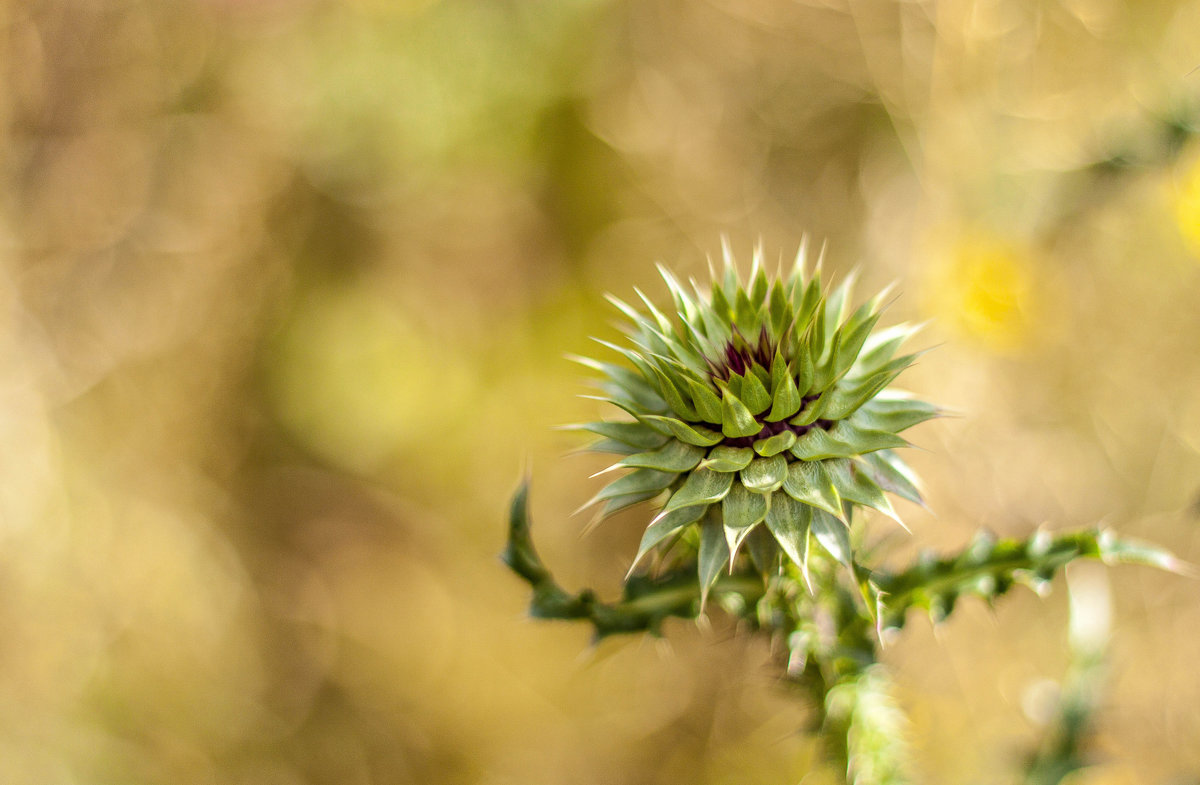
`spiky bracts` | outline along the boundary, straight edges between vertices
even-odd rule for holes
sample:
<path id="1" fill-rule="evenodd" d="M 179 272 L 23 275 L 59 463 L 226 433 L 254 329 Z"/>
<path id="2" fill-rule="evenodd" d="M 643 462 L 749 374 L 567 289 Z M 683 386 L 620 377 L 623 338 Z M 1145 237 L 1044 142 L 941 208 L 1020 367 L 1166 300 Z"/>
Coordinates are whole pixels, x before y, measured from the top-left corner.
<path id="1" fill-rule="evenodd" d="M 692 294 L 665 268 L 659 268 L 673 298 L 674 314 L 667 316 L 639 291 L 646 313 L 610 297 L 627 319 L 628 347 L 602 343 L 627 359 L 629 365 L 574 358 L 600 373 L 604 399 L 623 409 L 631 419 L 573 425 L 603 437 L 593 448 L 626 456 L 609 468 L 631 470 L 602 489 L 589 504 L 603 504 L 601 516 L 662 495 L 666 501 L 643 535 L 634 567 L 652 550 L 669 548 L 678 538 L 696 530 L 700 584 L 706 589 L 734 562 L 743 546 L 763 574 L 776 570 L 781 552 L 805 571 L 812 538 L 842 562 L 850 562 L 849 524 L 854 507 L 870 507 L 898 520 L 885 491 L 919 503 L 921 498 L 913 474 L 893 450 L 909 444 L 899 433 L 938 414 L 934 406 L 886 388 L 917 356 L 897 354 L 901 344 L 918 328 L 905 324 L 875 333 L 884 293 L 853 310 L 850 305 L 853 276 L 828 294 L 822 289 L 820 265 L 808 275 L 803 246 L 790 275 L 769 280 L 756 253 L 748 284 L 743 283 L 726 248 L 724 274 L 706 292 L 692 280 Z"/>

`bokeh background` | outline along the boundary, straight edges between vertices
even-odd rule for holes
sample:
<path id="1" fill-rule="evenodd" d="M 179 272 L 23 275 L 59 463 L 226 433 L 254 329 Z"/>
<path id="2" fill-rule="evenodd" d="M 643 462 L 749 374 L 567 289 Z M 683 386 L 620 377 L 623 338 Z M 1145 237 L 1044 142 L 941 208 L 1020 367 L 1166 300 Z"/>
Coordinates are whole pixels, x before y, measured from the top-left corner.
<path id="1" fill-rule="evenodd" d="M 906 375 L 907 387 L 959 413 L 912 431 L 931 509 L 903 508 L 914 535 L 896 540 L 896 557 L 963 545 L 980 526 L 1004 536 L 1102 523 L 1200 562 L 1200 2 L 1168 0 L 173 0 L 0 0 L 0 782 L 45 784 L 778 783 L 799 781 L 812 758 L 801 708 L 780 688 L 768 648 L 721 620 L 669 626 L 665 640 L 612 640 L 591 648 L 586 628 L 528 621 L 525 587 L 499 564 L 508 496 L 528 469 L 540 548 L 564 584 L 616 591 L 646 517 L 635 510 L 583 537 L 587 517 L 569 513 L 596 490 L 598 462 L 555 425 L 605 415 L 565 354 L 599 351 L 588 336 L 616 334 L 602 293 L 664 295 L 653 262 L 701 277 L 723 234 L 743 259 L 760 239 L 769 260 L 791 257 L 803 236 L 828 243 L 827 270 L 860 268 L 865 290 L 900 282 L 888 320 L 932 320 L 917 346 L 939 346 Z M 1063 582 L 1046 600 L 1018 590 L 994 611 L 969 601 L 939 629 L 917 618 L 888 652 L 911 723 L 923 783 L 1007 783 L 1040 734 L 1034 693 L 1068 667 Z M 1129 567 L 1112 571 L 1113 639 L 1092 768 L 1080 783 L 1194 783 L 1200 775 L 1200 582 Z"/>

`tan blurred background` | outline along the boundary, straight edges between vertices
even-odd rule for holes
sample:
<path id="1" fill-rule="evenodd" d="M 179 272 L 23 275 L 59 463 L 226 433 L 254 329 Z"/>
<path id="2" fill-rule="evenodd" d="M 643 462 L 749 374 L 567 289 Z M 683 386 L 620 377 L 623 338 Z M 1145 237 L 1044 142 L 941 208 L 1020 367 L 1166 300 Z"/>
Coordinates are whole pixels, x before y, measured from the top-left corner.
<path id="1" fill-rule="evenodd" d="M 602 292 L 664 294 L 652 262 L 699 275 L 725 233 L 743 257 L 760 237 L 769 257 L 791 255 L 803 234 L 828 241 L 834 271 L 860 266 L 866 288 L 900 282 L 890 319 L 934 320 L 920 342 L 941 345 L 906 376 L 908 387 L 961 413 L 912 432 L 932 511 L 904 508 L 914 535 L 898 551 L 959 546 L 981 525 L 1005 536 L 1102 522 L 1200 561 L 1200 71 L 1200 2 L 1147 1 L 585 0 L 0 0 L 0 782 L 271 785 L 387 783 L 772 784 L 799 780 L 812 751 L 795 732 L 806 716 L 778 686 L 767 648 L 714 617 L 711 627 L 671 626 L 666 641 L 628 639 L 590 648 L 586 629 L 527 621 L 524 587 L 498 563 L 508 494 L 531 465 L 540 547 L 565 584 L 617 588 L 646 516 L 634 511 L 585 537 L 569 512 L 596 490 L 594 458 L 565 455 L 580 443 L 552 426 L 604 414 L 563 354 L 593 352 L 588 335 L 613 335 Z M 1039 731 L 1023 708 L 1031 684 L 1060 677 L 1067 663 L 1062 582 L 1046 601 L 1019 590 L 993 613 L 970 601 L 941 629 L 917 619 L 888 654 L 910 711 L 923 783 L 1003 783 Z M 1115 610 L 1112 673 L 1089 783 L 1190 783 L 1200 776 L 1200 583 L 1124 567 L 1111 573 Z"/>

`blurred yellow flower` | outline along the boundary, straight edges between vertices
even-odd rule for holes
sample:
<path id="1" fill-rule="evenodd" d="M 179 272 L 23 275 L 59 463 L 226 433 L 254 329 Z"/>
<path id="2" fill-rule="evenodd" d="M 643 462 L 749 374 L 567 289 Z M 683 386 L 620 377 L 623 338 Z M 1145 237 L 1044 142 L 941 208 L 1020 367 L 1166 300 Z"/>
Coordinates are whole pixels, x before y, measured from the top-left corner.
<path id="1" fill-rule="evenodd" d="M 1025 249 L 987 237 L 971 237 L 959 242 L 946 256 L 944 264 L 935 267 L 931 299 L 932 310 L 937 318 L 952 329 L 996 351 L 1012 351 L 1026 342 L 1031 326 L 1034 277 L 1030 255 Z"/>
<path id="2" fill-rule="evenodd" d="M 1174 215 L 1180 231 L 1193 253 L 1200 254 L 1200 157 L 1198 157 L 1186 171 L 1180 183 L 1176 186 L 1174 201 Z"/>

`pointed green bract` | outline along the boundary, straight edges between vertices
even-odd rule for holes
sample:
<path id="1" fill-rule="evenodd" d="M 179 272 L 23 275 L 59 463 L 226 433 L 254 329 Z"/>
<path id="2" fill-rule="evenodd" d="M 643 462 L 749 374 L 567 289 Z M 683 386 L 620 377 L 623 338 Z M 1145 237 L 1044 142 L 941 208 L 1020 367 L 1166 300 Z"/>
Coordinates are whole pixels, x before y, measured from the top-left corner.
<path id="1" fill-rule="evenodd" d="M 643 451 L 612 439 L 604 438 L 589 444 L 580 450 L 586 452 L 595 452 L 622 455 L 633 455 Z"/>
<path id="2" fill-rule="evenodd" d="M 713 449 L 700 466 L 714 471 L 731 473 L 740 471 L 749 465 L 754 460 L 754 452 L 751 448 L 741 447 L 720 446 Z"/>
<path id="3" fill-rule="evenodd" d="M 715 305 L 706 303 L 700 308 L 701 324 L 706 338 L 714 349 L 718 349 L 728 341 L 731 335 L 727 311 L 724 315 L 718 314 Z"/>
<path id="4" fill-rule="evenodd" d="M 705 604 L 709 591 L 729 562 L 730 552 L 722 524 L 710 515 L 700 524 L 700 540 L 698 552 L 698 573 L 701 590 L 701 605 Z"/>
<path id="5" fill-rule="evenodd" d="M 662 397 L 672 411 L 685 421 L 696 421 L 700 419 L 695 409 L 691 404 L 690 400 L 686 399 L 675 382 L 663 370 L 655 369 L 655 373 L 659 383 L 657 387 Z M 684 383 L 681 378 L 679 384 Z"/>
<path id="6" fill-rule="evenodd" d="M 833 358 L 835 378 L 839 378 L 849 371 L 857 358 L 862 347 L 881 314 L 877 313 L 871 313 L 870 304 L 864 304 L 848 322 L 841 334 L 840 340 Z"/>
<path id="7" fill-rule="evenodd" d="M 764 526 L 756 526 L 749 529 L 749 532 L 744 541 L 745 548 L 758 572 L 763 575 L 771 575 L 778 570 L 780 547 L 769 530 Z"/>
<path id="8" fill-rule="evenodd" d="M 783 381 L 791 377 L 791 373 L 787 362 L 777 346 L 771 362 L 769 373 L 769 384 L 768 389 L 772 391 L 778 388 Z"/>
<path id="9" fill-rule="evenodd" d="M 780 455 L 767 458 L 757 458 L 740 473 L 742 483 L 747 488 L 758 493 L 771 493 L 781 487 L 788 476 L 788 468 L 786 459 Z"/>
<path id="10" fill-rule="evenodd" d="M 731 372 L 722 387 L 722 395 L 729 394 L 738 399 L 739 403 L 745 379 L 741 374 Z M 725 416 L 723 408 L 723 417 Z"/>
<path id="11" fill-rule="evenodd" d="M 763 520 L 767 513 L 768 507 L 768 498 L 762 494 L 754 492 L 735 482 L 732 486 L 729 493 L 723 498 L 721 508 L 725 527 L 742 528 L 751 526 Z"/>
<path id="12" fill-rule="evenodd" d="M 646 306 L 659 328 L 662 335 L 669 335 L 672 331 L 672 324 L 666 315 L 662 313 L 646 295 L 638 288 L 634 286 L 634 291 Z"/>
<path id="13" fill-rule="evenodd" d="M 628 368 L 575 355 L 568 355 L 569 359 L 603 374 L 608 379 L 598 382 L 598 388 L 615 397 L 624 397 L 626 402 L 649 411 L 657 411 L 666 405 L 662 398 L 644 378 Z"/>
<path id="14" fill-rule="evenodd" d="M 874 429 L 868 429 L 859 427 L 849 420 L 842 420 L 835 424 L 830 431 L 831 435 L 851 448 L 851 455 L 864 455 L 881 450 L 898 448 L 908 446 L 908 441 L 893 433 Z"/>
<path id="15" fill-rule="evenodd" d="M 842 281 L 829 296 L 826 303 L 826 311 L 832 324 L 837 325 L 845 321 L 846 311 L 849 306 L 851 294 L 857 281 L 859 273 L 858 269 L 854 269 Z"/>
<path id="16" fill-rule="evenodd" d="M 888 398 L 878 397 L 866 403 L 859 409 L 855 419 L 863 427 L 897 433 L 938 416 L 941 410 L 929 403 L 905 397 Z"/>
<path id="17" fill-rule="evenodd" d="M 840 419 L 851 415 L 867 402 L 879 394 L 912 360 L 913 355 L 893 362 L 884 368 L 865 377 L 843 380 L 843 386 L 832 390 L 823 415 L 835 419 Z"/>
<path id="18" fill-rule="evenodd" d="M 747 409 L 754 415 L 761 414 L 772 405 L 772 397 L 756 373 L 751 373 L 746 378 L 742 387 L 741 398 Z"/>
<path id="19" fill-rule="evenodd" d="M 770 411 L 765 419 L 770 422 L 776 422 L 793 416 L 798 413 L 803 403 L 803 399 L 793 377 L 789 374 L 783 377 L 775 388 Z"/>
<path id="20" fill-rule="evenodd" d="M 766 457 L 770 457 L 786 451 L 793 446 L 797 438 L 795 433 L 791 431 L 784 431 L 753 443 L 753 450 L 760 455 Z"/>
<path id="21" fill-rule="evenodd" d="M 610 516 L 617 512 L 654 498 L 661 494 L 661 490 L 650 490 L 641 492 L 635 492 L 610 498 L 606 500 L 601 510 L 600 519 Z M 588 503 L 585 507 L 591 506 L 595 501 Z"/>
<path id="22" fill-rule="evenodd" d="M 641 493 L 652 491 L 661 491 L 670 485 L 677 475 L 676 473 L 656 471 L 651 469 L 639 469 L 612 482 L 597 494 L 589 504 L 623 495 Z"/>
<path id="23" fill-rule="evenodd" d="M 796 500 L 836 515 L 841 515 L 841 500 L 836 487 L 822 462 L 812 462 L 798 461 L 790 464 L 788 476 L 783 485 L 783 491 Z"/>
<path id="24" fill-rule="evenodd" d="M 754 435 L 762 429 L 762 425 L 755 419 L 752 413 L 746 405 L 727 388 L 723 397 L 723 412 L 724 422 L 722 426 L 722 431 L 726 437 L 742 437 Z"/>
<path id="25" fill-rule="evenodd" d="M 704 422 L 719 425 L 723 422 L 722 400 L 708 387 L 688 378 L 686 382 L 692 401 L 699 416 Z"/>
<path id="26" fill-rule="evenodd" d="M 734 480 L 733 474 L 699 468 L 690 473 L 682 486 L 672 495 L 664 509 L 664 512 L 693 505 L 708 505 L 719 501 L 729 492 Z"/>
<path id="27" fill-rule="evenodd" d="M 667 472 L 681 473 L 695 468 L 703 458 L 705 453 L 704 448 L 673 440 L 656 450 L 629 456 L 619 462 L 615 467 L 626 468 L 647 468 Z"/>
<path id="28" fill-rule="evenodd" d="M 877 510 L 900 523 L 899 518 L 879 486 L 847 459 L 839 459 L 826 462 L 827 469 L 840 497 L 845 500 Z"/>
<path id="29" fill-rule="evenodd" d="M 649 525 L 644 533 L 636 556 L 630 568 L 631 572 L 650 550 L 672 535 L 703 517 L 706 508 L 693 506 L 677 509 L 655 520 Z"/>
<path id="30" fill-rule="evenodd" d="M 667 440 L 663 435 L 639 422 L 630 422 L 602 421 L 581 424 L 567 427 L 576 430 L 585 430 L 642 450 L 654 449 L 663 445 Z"/>
<path id="31" fill-rule="evenodd" d="M 724 527 L 728 550 L 730 551 L 729 564 L 731 574 L 739 552 L 742 545 L 754 531 L 758 528 L 754 525 L 743 527 L 734 527 L 727 524 Z"/>
<path id="32" fill-rule="evenodd" d="M 822 415 L 825 407 L 831 396 L 828 390 L 810 402 L 794 417 L 788 421 L 791 425 L 799 427 L 814 424 Z"/>
<path id="33" fill-rule="evenodd" d="M 795 457 L 808 461 L 822 460 L 826 458 L 851 457 L 881 450 L 907 446 L 907 441 L 892 433 L 859 428 L 848 421 L 841 421 L 827 431 L 819 428 L 814 428 L 797 440 L 791 451 Z"/>
<path id="34" fill-rule="evenodd" d="M 699 424 L 689 424 L 673 418 L 653 415 L 645 415 L 643 419 L 661 432 L 673 436 L 680 441 L 699 446 L 709 446 L 717 444 L 721 441 L 721 435 Z"/>
<path id="35" fill-rule="evenodd" d="M 819 461 L 827 458 L 842 457 L 854 454 L 850 446 L 833 437 L 826 429 L 815 427 L 799 438 L 790 450 L 791 454 L 802 461 L 808 462 Z"/>
<path id="36" fill-rule="evenodd" d="M 796 374 L 795 379 L 797 390 L 801 396 L 805 396 L 811 391 L 813 382 L 815 377 L 815 369 L 813 360 L 809 352 L 802 349 L 797 354 L 795 361 Z"/>
<path id="37" fill-rule="evenodd" d="M 853 560 L 852 550 L 847 526 L 843 523 L 822 510 L 814 510 L 811 519 L 811 533 L 828 553 L 840 562 L 848 566 L 852 566 Z"/>
<path id="38" fill-rule="evenodd" d="M 919 504 L 924 502 L 915 476 L 907 466 L 889 450 L 884 450 L 863 457 L 868 475 L 883 490 L 893 493 L 909 501 Z"/>
<path id="39" fill-rule="evenodd" d="M 775 570 L 781 552 L 804 568 L 810 536 L 842 562 L 852 558 L 846 526 L 855 507 L 873 508 L 895 517 L 886 493 L 920 502 L 916 478 L 894 451 L 909 444 L 899 432 L 939 414 L 938 408 L 886 388 L 917 356 L 896 354 L 917 328 L 905 325 L 873 332 L 882 315 L 885 294 L 855 303 L 851 275 L 826 295 L 818 264 L 810 276 L 805 270 L 803 250 L 793 270 L 780 281 L 769 278 L 757 253 L 747 284 L 742 281 L 726 248 L 726 265 L 710 285 L 691 281 L 688 288 L 660 265 L 672 307 L 666 310 L 638 289 L 635 306 L 617 298 L 609 298 L 626 320 L 624 345 L 598 342 L 618 355 L 618 362 L 573 358 L 598 374 L 602 399 L 622 408 L 634 421 L 575 425 L 602 438 L 592 448 L 624 456 L 609 468 L 633 471 L 610 484 L 593 499 L 605 514 L 656 496 L 667 500 L 643 535 L 635 564 L 655 548 L 681 546 L 676 555 L 693 547 L 705 591 L 724 567 L 751 560 L 758 570 Z"/>
<path id="40" fill-rule="evenodd" d="M 785 493 L 776 493 L 773 497 L 770 509 L 765 519 L 766 525 L 780 546 L 792 561 L 803 570 L 807 572 L 808 550 L 808 538 L 812 516 L 813 508 L 799 503 Z"/>
<path id="41" fill-rule="evenodd" d="M 734 297 L 734 322 L 744 335 L 752 335 L 761 324 L 761 320 L 758 309 L 751 303 L 749 294 L 738 285 Z"/>

